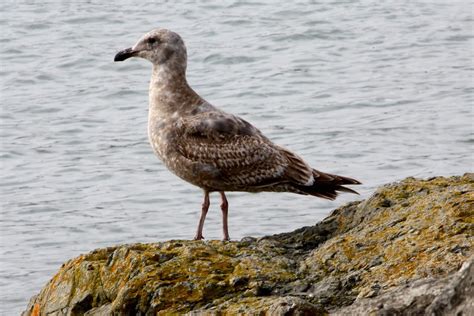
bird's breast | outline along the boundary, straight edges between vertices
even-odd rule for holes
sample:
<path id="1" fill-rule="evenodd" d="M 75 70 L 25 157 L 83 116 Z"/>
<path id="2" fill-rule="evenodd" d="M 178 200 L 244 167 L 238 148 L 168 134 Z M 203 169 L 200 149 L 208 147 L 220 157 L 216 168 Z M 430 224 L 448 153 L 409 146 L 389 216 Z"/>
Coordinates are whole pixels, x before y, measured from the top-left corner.
<path id="1" fill-rule="evenodd" d="M 148 138 L 151 146 L 153 150 L 157 155 L 160 159 L 164 161 L 169 153 L 170 149 L 170 145 L 173 143 L 172 138 L 172 134 L 171 124 L 168 120 L 156 119 L 150 118 L 148 124 Z"/>
<path id="2" fill-rule="evenodd" d="M 169 170 L 182 179 L 190 183 L 203 188 L 208 188 L 210 179 L 213 179 L 219 176 L 219 172 L 214 166 L 193 161 L 186 158 L 180 153 L 177 147 L 179 133 L 177 133 L 176 129 L 179 125 L 179 121 L 174 121 L 171 117 L 167 120 L 159 119 L 151 120 L 149 121 L 148 132 L 149 142 L 155 153 Z"/>

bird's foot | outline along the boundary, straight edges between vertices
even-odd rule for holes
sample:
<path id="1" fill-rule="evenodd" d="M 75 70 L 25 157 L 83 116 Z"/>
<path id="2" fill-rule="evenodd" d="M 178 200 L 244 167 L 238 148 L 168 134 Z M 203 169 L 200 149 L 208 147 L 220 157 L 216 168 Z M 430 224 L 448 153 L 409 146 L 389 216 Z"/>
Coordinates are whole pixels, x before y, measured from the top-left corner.
<path id="1" fill-rule="evenodd" d="M 230 237 L 228 236 L 224 236 L 222 240 L 223 241 L 230 241 Z"/>
<path id="2" fill-rule="evenodd" d="M 198 234 L 192 239 L 195 240 L 203 240 L 204 238 L 205 237 L 200 234 Z"/>

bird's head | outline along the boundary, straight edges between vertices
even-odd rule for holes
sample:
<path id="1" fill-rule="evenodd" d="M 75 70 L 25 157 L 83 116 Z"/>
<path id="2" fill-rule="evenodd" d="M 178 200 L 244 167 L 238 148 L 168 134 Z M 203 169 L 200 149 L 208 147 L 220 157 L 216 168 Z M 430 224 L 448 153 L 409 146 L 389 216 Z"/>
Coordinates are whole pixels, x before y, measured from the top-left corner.
<path id="1" fill-rule="evenodd" d="M 123 50 L 116 54 L 114 60 L 116 62 L 125 60 L 131 57 L 140 57 L 148 60 L 158 67 L 167 64 L 175 64 L 173 65 L 186 68 L 186 48 L 184 42 L 180 36 L 176 33 L 166 29 L 155 29 L 142 36 L 134 46 Z"/>

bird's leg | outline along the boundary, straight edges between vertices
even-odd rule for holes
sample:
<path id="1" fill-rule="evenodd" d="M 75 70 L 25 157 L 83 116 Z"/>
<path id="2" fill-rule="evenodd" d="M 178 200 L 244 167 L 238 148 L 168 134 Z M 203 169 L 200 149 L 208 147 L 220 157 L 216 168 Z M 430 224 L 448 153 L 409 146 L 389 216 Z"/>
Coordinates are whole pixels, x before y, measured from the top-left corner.
<path id="1" fill-rule="evenodd" d="M 204 191 L 204 200 L 202 206 L 201 214 L 196 234 L 194 238 L 194 240 L 199 240 L 204 239 L 202 232 L 204 224 L 205 219 L 210 205 L 209 193 L 208 191 Z"/>
<path id="2" fill-rule="evenodd" d="M 226 192 L 222 191 L 220 193 L 222 201 L 221 205 L 223 224 L 223 239 L 224 241 L 228 241 L 230 240 L 228 230 L 228 202 L 226 198 L 225 193 Z"/>

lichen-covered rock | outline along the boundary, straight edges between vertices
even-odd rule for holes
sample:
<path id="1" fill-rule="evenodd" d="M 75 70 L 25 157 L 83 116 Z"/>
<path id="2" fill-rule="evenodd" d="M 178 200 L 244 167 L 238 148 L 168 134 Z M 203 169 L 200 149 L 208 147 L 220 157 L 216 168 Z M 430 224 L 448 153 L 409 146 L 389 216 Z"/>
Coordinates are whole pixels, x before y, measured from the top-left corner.
<path id="1" fill-rule="evenodd" d="M 201 241 L 172 241 L 149 244 L 133 244 L 96 250 L 67 262 L 37 296 L 33 297 L 24 315 L 154 315 L 177 314 L 203 315 L 321 315 L 332 313 L 343 315 L 363 315 L 370 311 L 376 314 L 421 312 L 434 313 L 441 309 L 445 312 L 472 309 L 472 282 L 472 278 L 459 276 L 473 270 L 468 264 L 458 275 L 458 283 L 447 281 L 474 252 L 474 178 L 471 173 L 460 177 L 440 177 L 427 180 L 407 179 L 401 182 L 382 187 L 367 201 L 354 202 L 335 210 L 330 216 L 315 226 L 302 228 L 293 232 L 261 238 L 244 238 L 241 242 Z"/>
<path id="2" fill-rule="evenodd" d="M 219 304 L 237 295 L 242 298 L 267 296 L 281 284 L 286 284 L 295 279 L 296 263 L 283 255 L 280 248 L 273 245 L 277 242 L 268 240 L 253 244 L 215 241 L 204 242 L 196 241 L 174 241 L 152 244 L 137 244 L 96 250 L 66 263 L 34 302 L 41 306 L 40 310 L 45 314 L 57 313 L 57 315 L 68 314 L 79 315 L 87 312 L 94 316 L 93 308 L 110 305 L 106 310 L 119 315 L 128 314 L 182 313 L 201 308 L 211 303 Z M 270 306 L 270 302 L 253 301 L 256 306 Z"/>
<path id="3" fill-rule="evenodd" d="M 452 315 L 474 315 L 474 258 L 470 258 L 457 273 L 440 278 L 425 278 L 410 282 L 404 285 L 395 287 L 384 293 L 374 298 L 367 298 L 358 300 L 353 304 L 338 310 L 332 315 L 337 316 L 368 315 L 441 315 L 445 316 Z"/>
<path id="4" fill-rule="evenodd" d="M 367 200 L 352 207 L 335 210 L 340 213 L 338 229 L 333 237 L 308 255 L 301 267 L 306 275 L 311 275 L 323 280 L 333 277 L 344 281 L 349 276 L 357 280 L 352 291 L 354 297 L 371 297 L 391 287 L 404 284 L 409 280 L 446 274 L 458 269 L 472 251 L 474 230 L 474 194 L 472 178 L 466 176 L 462 178 L 437 178 L 426 181 L 407 179 L 400 183 L 383 187 Z M 349 292 L 345 292 L 343 296 L 348 297 Z"/>

